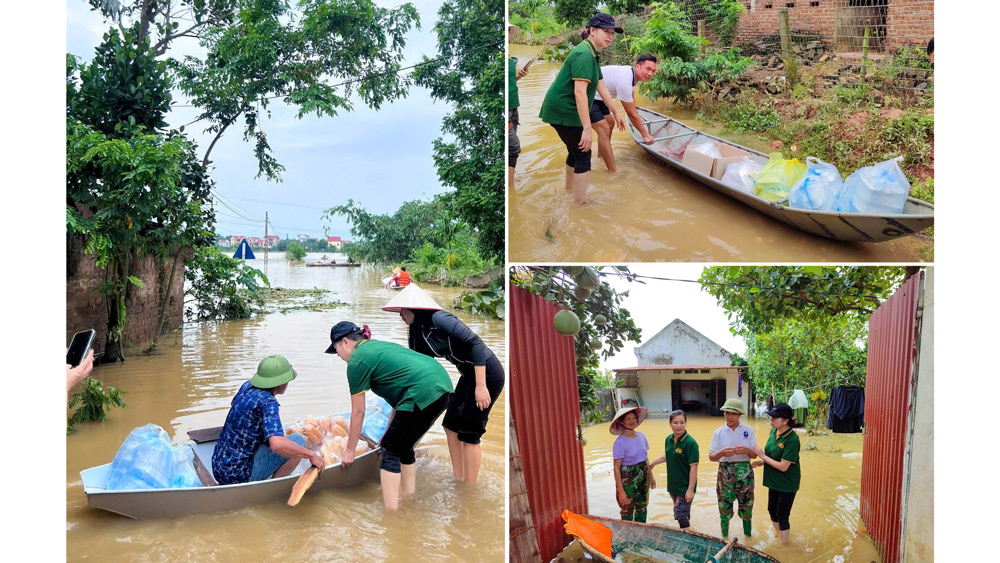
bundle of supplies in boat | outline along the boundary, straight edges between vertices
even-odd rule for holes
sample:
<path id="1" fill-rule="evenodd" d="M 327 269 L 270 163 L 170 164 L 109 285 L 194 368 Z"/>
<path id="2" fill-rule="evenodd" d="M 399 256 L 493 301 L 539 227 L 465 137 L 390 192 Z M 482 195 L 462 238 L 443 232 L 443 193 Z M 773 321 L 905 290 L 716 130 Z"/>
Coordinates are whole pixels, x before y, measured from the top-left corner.
<path id="1" fill-rule="evenodd" d="M 814 157 L 807 157 L 805 162 L 783 158 L 781 153 L 772 153 L 765 163 L 762 158 L 712 141 L 687 148 L 684 163 L 718 179 L 727 186 L 775 202 L 787 201 L 788 206 L 795 209 L 887 215 L 902 214 L 911 186 L 898 164 L 904 157 L 898 157 L 856 170 L 844 180 L 836 166 Z"/>
<path id="2" fill-rule="evenodd" d="M 106 488 L 112 490 L 155 489 L 197 487 L 202 486 L 193 464 L 193 452 L 188 445 L 173 446 L 167 433 L 154 423 L 133 429 L 116 454 L 109 469 Z"/>
<path id="3" fill-rule="evenodd" d="M 286 436 L 297 432 L 306 438 L 306 447 L 323 457 L 327 465 L 339 464 L 342 453 L 347 446 L 350 424 L 350 416 L 334 415 L 323 417 L 307 417 L 286 428 Z M 377 444 L 385 432 L 392 409 L 385 400 L 369 393 L 366 399 L 366 410 L 361 433 Z M 355 448 L 355 455 L 358 456 L 371 450 L 366 441 L 359 439 Z"/>

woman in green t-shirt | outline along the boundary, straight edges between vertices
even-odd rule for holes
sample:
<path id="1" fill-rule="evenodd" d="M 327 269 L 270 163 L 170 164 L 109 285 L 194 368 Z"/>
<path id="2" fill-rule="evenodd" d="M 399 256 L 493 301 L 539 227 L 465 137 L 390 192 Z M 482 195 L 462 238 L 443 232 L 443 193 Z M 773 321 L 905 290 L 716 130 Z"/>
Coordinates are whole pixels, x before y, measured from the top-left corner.
<path id="1" fill-rule="evenodd" d="M 790 530 L 789 517 L 793 502 L 800 485 L 801 473 L 799 461 L 800 444 L 799 439 L 792 427 L 794 418 L 792 408 L 787 403 L 777 403 L 773 409 L 768 412 L 772 428 L 766 446 L 762 449 L 757 445 L 754 450 L 761 460 L 753 462 L 754 467 L 764 466 L 763 485 L 769 489 L 768 502 L 768 511 L 775 530 L 779 535 L 782 544 L 788 544 Z"/>
<path id="2" fill-rule="evenodd" d="M 365 393 L 371 391 L 386 400 L 393 410 L 380 443 L 380 471 L 384 508 L 391 511 L 397 509 L 400 492 L 407 496 L 415 493 L 415 457 L 414 446 L 447 408 L 452 395 L 453 387 L 449 376 L 437 360 L 394 343 L 371 340 L 371 332 L 367 326 L 360 328 L 348 321 L 341 321 L 331 328 L 331 344 L 325 353 L 336 354 L 347 363 L 347 376 L 351 397 L 352 410 L 347 444 L 341 457 L 341 465 L 348 466 L 354 461 L 354 453 L 364 422 L 366 406 Z"/>
<path id="3" fill-rule="evenodd" d="M 593 140 L 590 113 L 596 91 L 600 92 L 603 99 L 612 99 L 603 81 L 597 55 L 598 51 L 610 45 L 616 32 L 623 33 L 610 15 L 598 12 L 590 21 L 583 41 L 570 52 L 555 79 L 548 89 L 539 114 L 542 121 L 551 124 L 569 151 L 566 161 L 566 189 L 572 193 L 576 204 L 586 203 L 586 192 L 589 185 L 589 172 L 591 168 L 591 145 Z"/>
<path id="4" fill-rule="evenodd" d="M 667 489 L 673 501 L 674 507 L 674 517 L 682 530 L 690 527 L 690 510 L 696 490 L 698 461 L 700 456 L 698 443 L 686 430 L 686 414 L 681 410 L 674 410 L 669 415 L 669 423 L 673 433 L 665 439 L 665 454 L 650 462 L 650 473 L 654 466 L 663 463 L 667 463 Z"/>

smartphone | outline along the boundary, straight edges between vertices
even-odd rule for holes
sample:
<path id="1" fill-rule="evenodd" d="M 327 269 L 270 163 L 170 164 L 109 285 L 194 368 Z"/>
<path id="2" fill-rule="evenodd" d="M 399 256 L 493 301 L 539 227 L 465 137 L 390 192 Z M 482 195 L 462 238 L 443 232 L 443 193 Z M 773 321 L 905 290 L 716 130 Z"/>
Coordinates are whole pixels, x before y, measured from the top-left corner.
<path id="1" fill-rule="evenodd" d="M 96 332 L 93 328 L 76 333 L 73 337 L 70 343 L 67 353 L 66 363 L 74 367 L 76 367 L 81 364 L 90 349 Z"/>
<path id="2" fill-rule="evenodd" d="M 535 58 L 531 58 L 533 59 L 529 59 L 522 67 L 521 70 L 526 70 L 531 64 L 537 60 L 539 59 Z"/>

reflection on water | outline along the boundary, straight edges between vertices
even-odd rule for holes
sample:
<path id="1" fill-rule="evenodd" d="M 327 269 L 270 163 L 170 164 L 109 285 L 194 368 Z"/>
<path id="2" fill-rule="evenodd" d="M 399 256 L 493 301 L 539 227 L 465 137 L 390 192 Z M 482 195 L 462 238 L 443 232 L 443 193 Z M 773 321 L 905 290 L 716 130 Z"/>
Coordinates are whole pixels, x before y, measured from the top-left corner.
<path id="1" fill-rule="evenodd" d="M 791 532 L 789 544 L 782 545 L 774 532 L 767 510 L 767 489 L 762 485 L 763 467 L 755 470 L 755 504 L 753 510 L 753 535 L 749 538 L 744 537 L 737 517 L 731 524 L 731 533 L 740 533 L 740 541 L 788 563 L 810 561 L 866 562 L 882 560 L 870 538 L 861 531 L 865 526 L 859 515 L 862 438 L 861 434 L 829 434 L 825 436 L 809 436 L 800 432 L 802 473 L 801 485 L 790 515 Z M 609 422 L 585 428 L 583 434 L 588 443 L 584 451 L 589 509 L 592 514 L 615 518 L 620 516 L 615 498 L 612 447 L 615 437 L 609 433 Z M 724 418 L 691 415 L 686 428 L 699 444 L 700 458 L 697 489 L 691 512 L 692 530 L 715 535 L 721 532 L 715 488 L 718 464 L 708 460 L 708 450 L 713 432 L 725 423 Z M 654 470 L 658 488 L 650 492 L 648 522 L 676 526 L 670 497 L 666 490 L 666 467 L 660 464 Z M 666 418 L 647 418 L 637 430 L 644 433 L 650 445 L 649 459 L 663 455 L 664 441 L 671 432 Z M 748 419 L 744 416 L 741 421 L 754 427 L 759 444 L 762 448 L 771 429 L 766 419 Z"/>
<path id="2" fill-rule="evenodd" d="M 518 81 L 520 124 L 517 132 L 523 149 L 517 163 L 514 188 L 509 191 L 509 244 L 511 261 L 535 262 L 696 261 L 921 261 L 917 249 L 923 245 L 919 238 L 909 237 L 881 243 L 844 243 L 806 234 L 760 213 L 660 163 L 635 144 L 628 133 L 615 131 L 611 140 L 620 176 L 612 177 L 594 150 L 588 206 L 576 207 L 564 188 L 566 149 L 552 127 L 540 121 L 538 114 L 545 93 L 557 74 L 561 64 L 540 60 L 533 64 L 528 75 Z M 639 97 L 636 104 L 676 118 L 700 130 L 715 134 L 719 130 L 696 119 L 696 111 L 665 101 L 648 102 Z M 538 54 L 539 47 L 511 45 L 511 53 L 523 61 Z M 738 143 L 766 152 L 770 150 L 761 140 L 740 138 Z"/>
<path id="3" fill-rule="evenodd" d="M 356 268 L 318 268 L 287 265 L 281 253 L 271 253 L 267 271 L 273 287 L 332 290 L 329 297 L 347 304 L 324 312 L 298 311 L 224 323 L 193 323 L 160 340 L 160 351 L 151 357 L 135 352 L 122 364 L 98 367 L 94 373 L 102 382 L 126 389 L 127 408 L 113 410 L 104 423 L 77 424 L 78 431 L 67 438 L 67 551 L 69 560 L 233 560 L 414 561 L 502 561 L 504 553 L 505 467 L 504 451 L 505 393 L 497 400 L 483 443 L 483 462 L 478 484 L 466 488 L 453 478 L 445 436 L 439 420 L 417 446 L 417 495 L 394 514 L 384 514 L 377 479 L 349 489 L 310 491 L 296 508 L 280 502 L 225 513 L 158 520 L 132 520 L 88 507 L 78 472 L 110 461 L 131 429 L 152 422 L 165 428 L 176 444 L 185 441 L 188 430 L 222 425 L 233 395 L 265 355 L 277 353 L 287 356 L 299 374 L 280 398 L 282 420 L 287 424 L 302 416 L 349 411 L 350 399 L 346 378 L 346 364 L 334 355 L 325 354 L 331 326 L 342 319 L 371 326 L 373 338 L 406 344 L 405 326 L 398 316 L 380 309 L 393 295 L 380 284 L 384 273 L 367 266 Z M 455 311 L 494 351 L 503 362 L 506 358 L 503 323 Z M 448 309 L 459 289 L 426 286 L 437 302 Z M 443 363 L 456 382 L 459 373 L 447 362 Z M 250 263 L 263 270 L 263 259 Z"/>

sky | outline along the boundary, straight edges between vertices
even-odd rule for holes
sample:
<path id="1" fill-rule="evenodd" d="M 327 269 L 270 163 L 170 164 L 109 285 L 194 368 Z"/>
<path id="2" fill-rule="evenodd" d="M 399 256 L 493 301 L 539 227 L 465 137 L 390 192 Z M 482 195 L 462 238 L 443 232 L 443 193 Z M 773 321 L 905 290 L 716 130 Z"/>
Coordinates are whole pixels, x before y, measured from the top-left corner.
<path id="1" fill-rule="evenodd" d="M 637 365 L 634 349 L 652 338 L 669 323 L 678 318 L 730 352 L 744 354 L 747 349 L 743 339 L 731 333 L 725 312 L 710 294 L 701 290 L 700 284 L 674 281 L 643 280 L 647 283 L 630 282 L 616 276 L 606 276 L 601 278 L 620 293 L 629 290 L 629 296 L 624 299 L 621 307 L 627 309 L 642 332 L 642 342 L 638 344 L 629 342 L 614 357 L 601 361 L 600 368 L 605 369 L 632 367 Z M 630 271 L 639 275 L 671 278 L 682 280 L 698 280 L 704 266 L 685 264 L 634 264 L 629 266 Z"/>
<path id="2" fill-rule="evenodd" d="M 278 161 L 285 167 L 280 184 L 254 178 L 259 170 L 251 145 L 243 140 L 243 124 L 229 128 L 210 154 L 215 168 L 210 172 L 222 201 L 216 201 L 218 235 L 264 236 L 265 212 L 271 222 L 268 234 L 295 239 L 299 233 L 322 238 L 326 226 L 330 235 L 351 239 L 348 223 L 339 216 L 328 222 L 321 218 L 323 211 L 352 199 L 371 212 L 392 214 L 404 201 L 428 197 L 447 190 L 439 183 L 432 159 L 432 140 L 441 136 L 441 120 L 451 109 L 445 102 L 431 100 L 429 90 L 414 86 L 407 97 L 374 111 L 354 98 L 355 111 L 341 113 L 335 118 L 308 116 L 297 120 L 294 108 L 277 99 L 271 102 L 272 118 L 261 123 Z M 84 0 L 66 0 L 66 51 L 89 61 L 109 26 Z M 434 28 L 442 0 L 411 0 L 420 14 L 421 29 L 408 33 L 402 66 L 418 63 L 425 54 L 429 59 L 438 56 Z M 189 124 L 197 115 L 196 108 L 174 108 L 167 119 L 171 127 Z M 203 133 L 203 128 L 196 124 L 185 128 L 197 143 L 200 156 L 209 145 L 213 136 Z M 201 51 L 195 39 L 179 39 L 171 53 L 196 55 Z M 175 90 L 174 105 L 188 104 L 185 94 Z M 374 0 L 378 6 L 397 7 L 399 0 Z"/>

